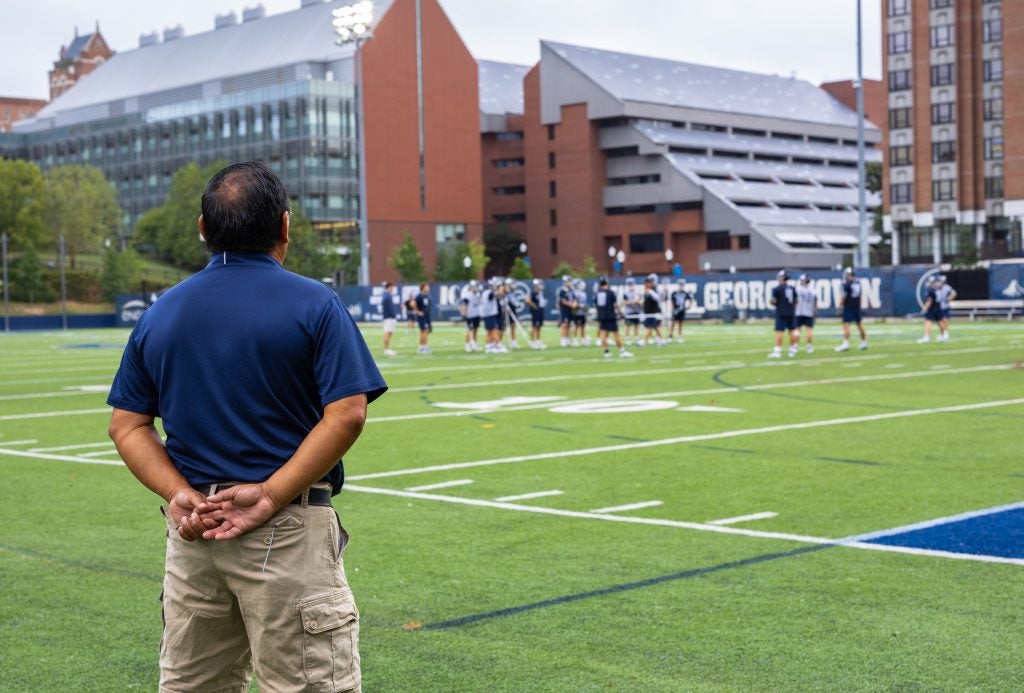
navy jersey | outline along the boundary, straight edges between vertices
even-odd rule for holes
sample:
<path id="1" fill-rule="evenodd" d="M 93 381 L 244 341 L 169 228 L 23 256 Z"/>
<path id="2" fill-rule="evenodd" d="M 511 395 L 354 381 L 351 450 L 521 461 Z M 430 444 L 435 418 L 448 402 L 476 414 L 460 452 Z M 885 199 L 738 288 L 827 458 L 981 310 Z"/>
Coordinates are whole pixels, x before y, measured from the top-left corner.
<path id="1" fill-rule="evenodd" d="M 543 294 L 543 291 L 539 289 L 533 289 L 529 295 L 530 309 L 532 313 L 538 314 L 543 314 L 543 310 L 545 306 L 546 300 Z"/>
<path id="2" fill-rule="evenodd" d="M 672 306 L 674 311 L 678 311 L 685 310 L 688 302 L 692 300 L 692 296 L 684 288 L 679 288 L 671 293 Z"/>
<path id="3" fill-rule="evenodd" d="M 575 293 L 573 289 L 565 286 L 563 286 L 558 289 L 557 298 L 560 309 L 565 310 L 571 310 L 575 301 Z"/>
<path id="4" fill-rule="evenodd" d="M 423 317 L 430 319 L 430 301 L 429 294 L 425 293 L 420 293 L 415 296 L 414 300 L 417 312 Z"/>
<path id="5" fill-rule="evenodd" d="M 777 317 L 791 317 L 795 315 L 795 309 L 797 301 L 796 288 L 787 283 L 785 284 L 780 284 L 772 290 L 772 298 L 775 304 L 775 313 Z"/>
<path id="6" fill-rule="evenodd" d="M 394 294 L 387 292 L 385 292 L 381 299 L 380 305 L 381 309 L 382 319 L 396 319 L 398 316 L 398 309 L 394 301 Z"/>
<path id="7" fill-rule="evenodd" d="M 616 320 L 616 294 L 609 288 L 600 290 L 595 294 L 595 302 L 597 313 L 597 318 L 599 321 Z"/>
<path id="8" fill-rule="evenodd" d="M 861 298 L 862 286 L 858 280 L 852 279 L 844 282 L 843 287 L 844 304 L 843 305 L 845 309 L 858 310 L 861 308 Z"/>

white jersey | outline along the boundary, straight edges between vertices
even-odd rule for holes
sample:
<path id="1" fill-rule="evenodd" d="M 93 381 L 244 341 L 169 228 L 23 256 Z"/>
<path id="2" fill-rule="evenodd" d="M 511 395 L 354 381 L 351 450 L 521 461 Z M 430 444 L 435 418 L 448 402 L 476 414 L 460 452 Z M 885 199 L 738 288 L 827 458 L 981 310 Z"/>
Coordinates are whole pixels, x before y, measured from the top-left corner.
<path id="1" fill-rule="evenodd" d="M 468 286 L 464 286 L 460 294 L 460 301 L 465 307 L 465 318 L 475 318 L 480 317 L 480 303 L 481 299 L 479 291 L 474 291 Z"/>
<path id="2" fill-rule="evenodd" d="M 623 309 L 624 314 L 630 316 L 639 315 L 641 311 L 640 304 L 642 297 L 642 291 L 634 286 L 627 286 L 623 293 L 624 302 Z"/>
<path id="3" fill-rule="evenodd" d="M 810 286 L 805 286 L 800 283 L 797 287 L 797 297 L 798 301 L 795 310 L 796 317 L 814 317 L 816 305 L 816 291 Z"/>
<path id="4" fill-rule="evenodd" d="M 937 298 L 941 309 L 945 310 L 950 308 L 950 304 L 951 298 L 955 291 L 949 284 L 944 284 L 936 290 Z"/>
<path id="5" fill-rule="evenodd" d="M 497 296 L 494 290 L 488 289 L 482 293 L 480 298 L 479 315 L 484 318 L 497 316 L 499 313 L 499 304 Z"/>

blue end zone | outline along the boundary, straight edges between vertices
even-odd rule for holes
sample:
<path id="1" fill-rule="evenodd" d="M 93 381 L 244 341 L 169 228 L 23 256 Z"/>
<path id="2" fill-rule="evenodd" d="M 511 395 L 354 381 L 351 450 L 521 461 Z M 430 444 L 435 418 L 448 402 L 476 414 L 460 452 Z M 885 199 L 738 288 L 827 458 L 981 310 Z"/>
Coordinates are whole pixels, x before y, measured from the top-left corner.
<path id="1" fill-rule="evenodd" d="M 1024 558 L 1024 507 L 939 525 L 866 540 L 867 543 L 1007 558 Z"/>

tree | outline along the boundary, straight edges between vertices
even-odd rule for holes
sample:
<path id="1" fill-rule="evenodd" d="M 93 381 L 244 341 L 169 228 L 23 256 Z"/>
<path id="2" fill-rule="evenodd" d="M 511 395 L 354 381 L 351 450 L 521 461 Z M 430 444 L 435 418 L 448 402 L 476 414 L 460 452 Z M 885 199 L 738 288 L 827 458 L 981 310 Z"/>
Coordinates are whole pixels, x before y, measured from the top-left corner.
<path id="1" fill-rule="evenodd" d="M 600 272 L 593 257 L 588 255 L 589 256 L 584 257 L 582 269 L 580 271 L 580 276 L 586 278 L 593 278 L 598 276 Z"/>
<path id="2" fill-rule="evenodd" d="M 428 280 L 422 256 L 412 237 L 411 232 L 404 235 L 402 243 L 388 256 L 387 264 L 398 272 L 400 281 L 404 283 L 420 283 Z"/>
<path id="3" fill-rule="evenodd" d="M 11 294 L 13 299 L 33 303 L 37 301 L 44 302 L 52 300 L 53 296 L 46 290 L 43 276 L 42 267 L 34 246 L 30 241 L 25 241 L 22 247 L 22 254 L 13 266 L 12 279 L 13 290 Z"/>
<path id="4" fill-rule="evenodd" d="M 865 173 L 865 187 L 867 191 L 876 193 L 882 191 L 882 166 L 880 162 L 871 162 L 866 164 Z"/>
<path id="5" fill-rule="evenodd" d="M 465 281 L 478 277 L 489 261 L 482 243 L 476 240 L 468 242 L 459 242 L 446 244 L 438 249 L 434 277 L 435 281 Z M 470 265 L 466 268 L 465 261 L 466 256 L 470 258 Z"/>
<path id="6" fill-rule="evenodd" d="M 510 270 L 509 275 L 510 278 L 520 280 L 529 280 L 533 278 L 533 274 L 531 268 L 522 257 L 516 257 Z"/>
<path id="7" fill-rule="evenodd" d="M 338 256 L 334 249 L 326 246 L 323 239 L 309 220 L 293 201 L 293 211 L 290 223 L 288 251 L 284 265 L 287 269 L 304 276 L 319 280 L 332 276 L 339 263 Z"/>
<path id="8" fill-rule="evenodd" d="M 133 249 L 127 248 L 122 252 L 116 246 L 112 246 L 105 251 L 103 262 L 103 270 L 101 280 L 104 296 L 109 300 L 113 300 L 117 294 L 133 291 L 138 284 L 141 259 Z"/>
<path id="9" fill-rule="evenodd" d="M 0 233 L 6 232 L 16 247 L 23 249 L 29 246 L 47 245 L 51 239 L 46 232 L 43 215 L 45 204 L 45 182 L 39 168 L 34 163 L 9 159 L 0 159 Z"/>
<path id="10" fill-rule="evenodd" d="M 572 276 L 575 275 L 576 271 L 568 262 L 563 260 L 552 270 L 551 277 L 559 279 L 563 276 L 568 275 Z"/>
<path id="11" fill-rule="evenodd" d="M 118 237 L 121 231 L 123 211 L 118 203 L 115 190 L 99 169 L 88 165 L 68 165 L 50 169 L 45 176 L 47 201 L 44 215 L 47 224 L 56 236 L 63 236 L 72 269 L 76 266 L 76 258 L 79 253 L 97 251 L 103 238 Z"/>
<path id="12" fill-rule="evenodd" d="M 490 274 L 503 275 L 508 273 L 515 259 L 519 254 L 519 248 L 523 241 L 522 236 L 514 229 L 502 223 L 485 225 L 484 234 L 484 244 L 487 255 L 492 259 L 487 269 Z"/>

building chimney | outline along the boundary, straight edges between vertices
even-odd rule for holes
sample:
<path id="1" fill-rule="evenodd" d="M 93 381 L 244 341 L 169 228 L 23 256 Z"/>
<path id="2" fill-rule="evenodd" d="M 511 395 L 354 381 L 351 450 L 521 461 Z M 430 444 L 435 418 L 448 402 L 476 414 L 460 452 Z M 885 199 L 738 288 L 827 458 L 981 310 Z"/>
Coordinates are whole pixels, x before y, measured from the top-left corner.
<path id="1" fill-rule="evenodd" d="M 264 18 L 266 15 L 266 10 L 263 4 L 260 3 L 251 8 L 247 7 L 243 9 L 242 19 L 243 23 L 252 21 Z"/>
<path id="2" fill-rule="evenodd" d="M 139 35 L 139 48 L 143 48 L 149 46 L 157 44 L 160 42 L 160 34 L 156 31 L 152 31 L 152 32 Z"/>
<path id="3" fill-rule="evenodd" d="M 166 42 L 182 38 L 185 34 L 183 26 L 179 24 L 174 27 L 165 28 L 163 32 L 163 41 Z"/>
<path id="4" fill-rule="evenodd" d="M 215 30 L 226 28 L 238 24 L 237 14 L 233 11 L 229 12 L 221 15 L 215 15 Z"/>

